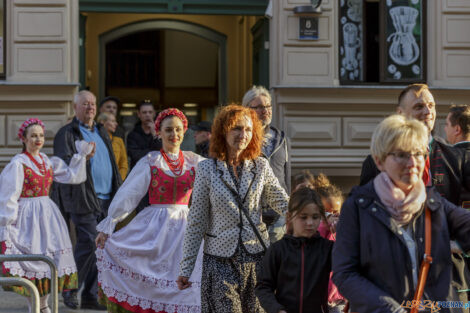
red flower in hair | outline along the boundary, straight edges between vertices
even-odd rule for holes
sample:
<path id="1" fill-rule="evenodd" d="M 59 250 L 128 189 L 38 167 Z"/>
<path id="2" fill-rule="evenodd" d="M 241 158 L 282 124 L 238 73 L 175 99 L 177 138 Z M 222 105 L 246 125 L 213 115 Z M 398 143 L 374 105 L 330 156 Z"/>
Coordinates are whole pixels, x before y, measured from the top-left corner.
<path id="1" fill-rule="evenodd" d="M 182 121 L 185 133 L 188 127 L 188 121 L 184 113 L 179 110 L 175 108 L 168 108 L 159 113 L 155 122 L 155 129 L 158 133 L 159 129 L 160 131 L 161 123 L 166 117 L 171 116 L 175 116 L 179 118 Z"/>
<path id="2" fill-rule="evenodd" d="M 36 124 L 40 126 L 45 130 L 45 127 L 43 123 L 40 119 L 34 118 L 30 118 L 23 122 L 19 129 L 18 133 L 18 137 L 20 140 L 24 139 L 24 132 L 26 128 L 32 125 Z"/>

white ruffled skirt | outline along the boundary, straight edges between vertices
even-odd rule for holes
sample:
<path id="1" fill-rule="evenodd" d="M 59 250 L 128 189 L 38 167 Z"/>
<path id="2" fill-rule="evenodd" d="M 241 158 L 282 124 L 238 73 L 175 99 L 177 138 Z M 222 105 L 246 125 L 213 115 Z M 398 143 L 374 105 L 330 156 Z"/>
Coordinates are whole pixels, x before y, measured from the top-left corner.
<path id="1" fill-rule="evenodd" d="M 67 226 L 56 204 L 47 196 L 42 197 L 20 198 L 17 218 L 15 223 L 9 226 L 8 233 L 8 240 L 4 241 L 3 254 L 36 254 L 48 256 L 54 260 L 58 270 L 58 277 L 65 279 L 65 286 L 58 286 L 67 288 L 72 287 L 76 287 L 76 275 L 77 269 L 75 263 L 70 239 Z M 25 277 L 31 279 L 41 280 L 45 278 L 50 279 L 51 275 L 49 266 L 45 262 L 37 261 L 24 261 L 20 262 L 3 262 L 4 270 L 8 271 L 10 275 Z M 70 285 L 71 281 L 66 276 L 73 275 L 74 282 Z M 45 294 L 50 290 L 44 290 Z"/>
<path id="2" fill-rule="evenodd" d="M 200 313 L 200 296 L 202 261 L 202 249 L 200 250 L 194 271 L 190 279 L 192 286 L 184 290 L 179 290 L 176 283 L 182 256 L 182 244 L 187 222 L 188 207 L 184 205 L 151 205 L 142 211 L 127 225 L 110 236 L 106 242 L 104 249 L 97 249 L 98 280 L 101 288 L 108 300 L 115 303 L 129 311 L 138 311 L 137 306 L 144 310 L 149 309 L 157 312 Z"/>

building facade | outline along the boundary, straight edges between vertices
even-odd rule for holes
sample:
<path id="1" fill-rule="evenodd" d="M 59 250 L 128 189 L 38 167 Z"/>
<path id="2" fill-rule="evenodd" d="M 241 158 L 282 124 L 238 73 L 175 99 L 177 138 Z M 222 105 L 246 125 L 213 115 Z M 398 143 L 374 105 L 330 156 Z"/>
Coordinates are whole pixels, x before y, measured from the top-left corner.
<path id="1" fill-rule="evenodd" d="M 323 172 L 331 176 L 347 190 L 358 182 L 362 161 L 369 152 L 370 138 L 377 123 L 395 110 L 399 93 L 409 82 L 392 81 L 380 82 L 381 75 L 374 76 L 378 81 L 345 81 L 342 70 L 348 66 L 346 46 L 345 25 L 355 20 L 362 25 L 364 37 L 357 45 L 356 54 L 365 53 L 372 42 L 366 39 L 367 29 L 376 29 L 375 37 L 383 38 L 381 21 L 385 19 L 391 4 L 403 6 L 422 5 L 421 51 L 426 55 L 422 60 L 422 66 L 426 76 L 415 81 L 424 81 L 429 85 L 436 99 L 438 118 L 435 130 L 436 135 L 444 135 L 443 129 L 449 105 L 470 103 L 470 2 L 458 0 L 416 1 L 377 1 L 323 0 L 320 7 L 322 13 L 298 13 L 303 7 L 311 4 L 310 0 L 273 0 L 272 5 L 272 17 L 270 23 L 270 82 L 276 105 L 277 124 L 291 137 L 293 172 L 305 168 L 312 169 L 315 173 Z M 300 21 L 301 17 L 314 17 L 318 19 L 318 40 L 299 40 Z M 362 61 L 365 68 L 370 61 L 376 70 L 387 72 L 389 67 L 363 55 Z M 389 39 L 390 43 L 394 38 L 389 37 L 384 40 L 375 40 L 380 44 Z M 368 18 L 378 15 L 379 21 L 369 20 Z M 385 53 L 390 53 L 390 48 L 386 46 Z M 410 55 L 409 62 L 415 57 Z M 361 61 L 357 56 L 359 66 Z"/>
<path id="2" fill-rule="evenodd" d="M 67 121 L 67 117 L 72 115 L 71 102 L 74 94 L 78 89 L 78 80 L 79 76 L 78 65 L 79 50 L 78 31 L 78 2 L 62 0 L 8 0 L 3 2 L 4 35 L 2 36 L 5 76 L 0 82 L 0 168 L 6 164 L 12 156 L 21 151 L 21 144 L 17 137 L 18 128 L 25 119 L 33 116 L 42 119 L 46 125 L 45 152 L 50 154 L 54 136 L 57 130 Z"/>
<path id="3" fill-rule="evenodd" d="M 123 114 L 131 114 L 139 100 L 149 98 L 162 108 L 169 105 L 181 107 L 196 120 L 211 119 L 218 104 L 240 101 L 245 90 L 253 83 L 267 84 L 273 93 L 274 124 L 286 131 L 291 140 L 291 159 L 294 173 L 302 169 L 326 173 L 346 189 L 357 183 L 362 161 L 367 154 L 372 131 L 381 119 L 394 111 L 400 90 L 411 81 L 426 81 L 436 97 L 438 116 L 436 134 L 442 134 L 444 120 L 449 104 L 470 103 L 470 3 L 465 0 L 373 0 L 323 0 L 318 8 L 313 8 L 310 0 L 254 0 L 250 1 L 166 0 L 111 1 L 96 0 L 12 0 L 4 2 L 4 24 L 3 51 L 5 55 L 5 77 L 0 83 L 0 167 L 22 148 L 15 135 L 20 124 L 26 117 L 35 116 L 46 122 L 46 153 L 50 153 L 54 134 L 73 114 L 71 103 L 74 93 L 81 88 L 88 88 L 100 98 L 109 95 L 118 95 L 128 107 L 121 107 Z M 142 69 L 131 66 L 134 58 Z M 396 24 L 396 17 L 407 22 Z"/>

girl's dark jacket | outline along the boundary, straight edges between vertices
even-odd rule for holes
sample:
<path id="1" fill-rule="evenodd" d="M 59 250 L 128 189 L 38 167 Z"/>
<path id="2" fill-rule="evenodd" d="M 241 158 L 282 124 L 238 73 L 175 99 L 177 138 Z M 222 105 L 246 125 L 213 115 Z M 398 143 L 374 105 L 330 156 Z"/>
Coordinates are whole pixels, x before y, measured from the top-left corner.
<path id="1" fill-rule="evenodd" d="M 289 313 L 306 312 L 328 312 L 327 302 L 328 292 L 328 285 L 331 267 L 331 252 L 334 243 L 317 235 L 311 238 L 299 238 L 287 235 L 269 247 L 263 260 L 261 273 L 259 276 L 255 292 L 263 308 L 269 313 L 277 313 L 282 309 Z"/>
<path id="2" fill-rule="evenodd" d="M 403 301 L 412 300 L 415 292 L 411 262 L 402 232 L 379 199 L 373 186 L 372 180 L 368 184 L 354 188 L 342 207 L 333 254 L 333 280 L 342 295 L 350 301 L 351 312 L 409 312 L 400 307 Z M 454 288 L 451 288 L 452 268 L 450 245 L 450 239 L 456 240 L 466 254 L 470 253 L 470 212 L 458 207 L 441 197 L 435 189 L 433 186 L 427 189 L 426 205 L 430 208 L 432 219 L 432 242 L 431 255 L 433 262 L 430 267 L 425 287 L 423 300 L 441 301 L 458 300 Z M 414 229 L 414 237 L 417 247 L 417 258 L 418 270 L 423 259 L 425 234 L 424 229 L 425 214 L 423 209 L 412 222 Z M 453 309 L 441 308 L 440 313 L 449 312 L 462 312 L 462 309 Z"/>

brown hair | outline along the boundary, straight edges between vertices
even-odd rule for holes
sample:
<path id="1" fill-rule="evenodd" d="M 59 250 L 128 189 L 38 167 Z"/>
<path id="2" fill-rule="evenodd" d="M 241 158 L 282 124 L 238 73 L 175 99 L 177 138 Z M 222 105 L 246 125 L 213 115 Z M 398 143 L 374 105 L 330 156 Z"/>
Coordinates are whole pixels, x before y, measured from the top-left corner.
<path id="1" fill-rule="evenodd" d="M 468 105 L 452 105 L 449 111 L 450 115 L 449 116 L 449 120 L 452 126 L 459 125 L 461 129 L 463 134 L 466 136 L 470 131 L 470 106 Z"/>
<path id="2" fill-rule="evenodd" d="M 309 170 L 302 170 L 302 172 L 295 175 L 293 179 L 293 183 L 294 189 L 300 184 L 307 182 L 311 185 L 313 186 L 314 176 Z"/>
<path id="3" fill-rule="evenodd" d="M 403 100 L 410 91 L 412 91 L 418 96 L 425 90 L 429 91 L 429 89 L 428 85 L 420 83 L 414 83 L 416 84 L 412 84 L 408 85 L 405 89 L 403 89 L 399 95 L 398 100 L 398 106 L 401 106 Z"/>
<path id="4" fill-rule="evenodd" d="M 333 185 L 330 181 L 327 176 L 322 173 L 321 173 L 313 180 L 312 184 L 314 189 L 318 192 L 321 197 L 325 198 L 334 197 L 338 197 L 342 198 L 343 195 L 341 190 L 335 185 Z"/>
<path id="5" fill-rule="evenodd" d="M 319 208 L 320 214 L 323 220 L 326 221 L 325 208 L 322 202 L 321 197 L 318 192 L 313 189 L 309 187 L 302 187 L 297 190 L 291 194 L 288 205 L 288 212 L 290 216 L 288 223 L 294 218 L 304 207 L 312 203 L 316 205 Z"/>
<path id="6" fill-rule="evenodd" d="M 250 118 L 253 124 L 252 134 L 252 138 L 245 150 L 240 154 L 240 161 L 257 158 L 261 153 L 261 149 L 263 138 L 263 132 L 261 123 L 258 118 L 256 112 L 246 107 L 240 106 L 235 104 L 231 104 L 222 108 L 215 118 L 212 127 L 212 135 L 210 141 L 210 156 L 226 162 L 228 155 L 228 149 L 226 137 L 229 132 L 241 118 L 245 117 Z"/>

